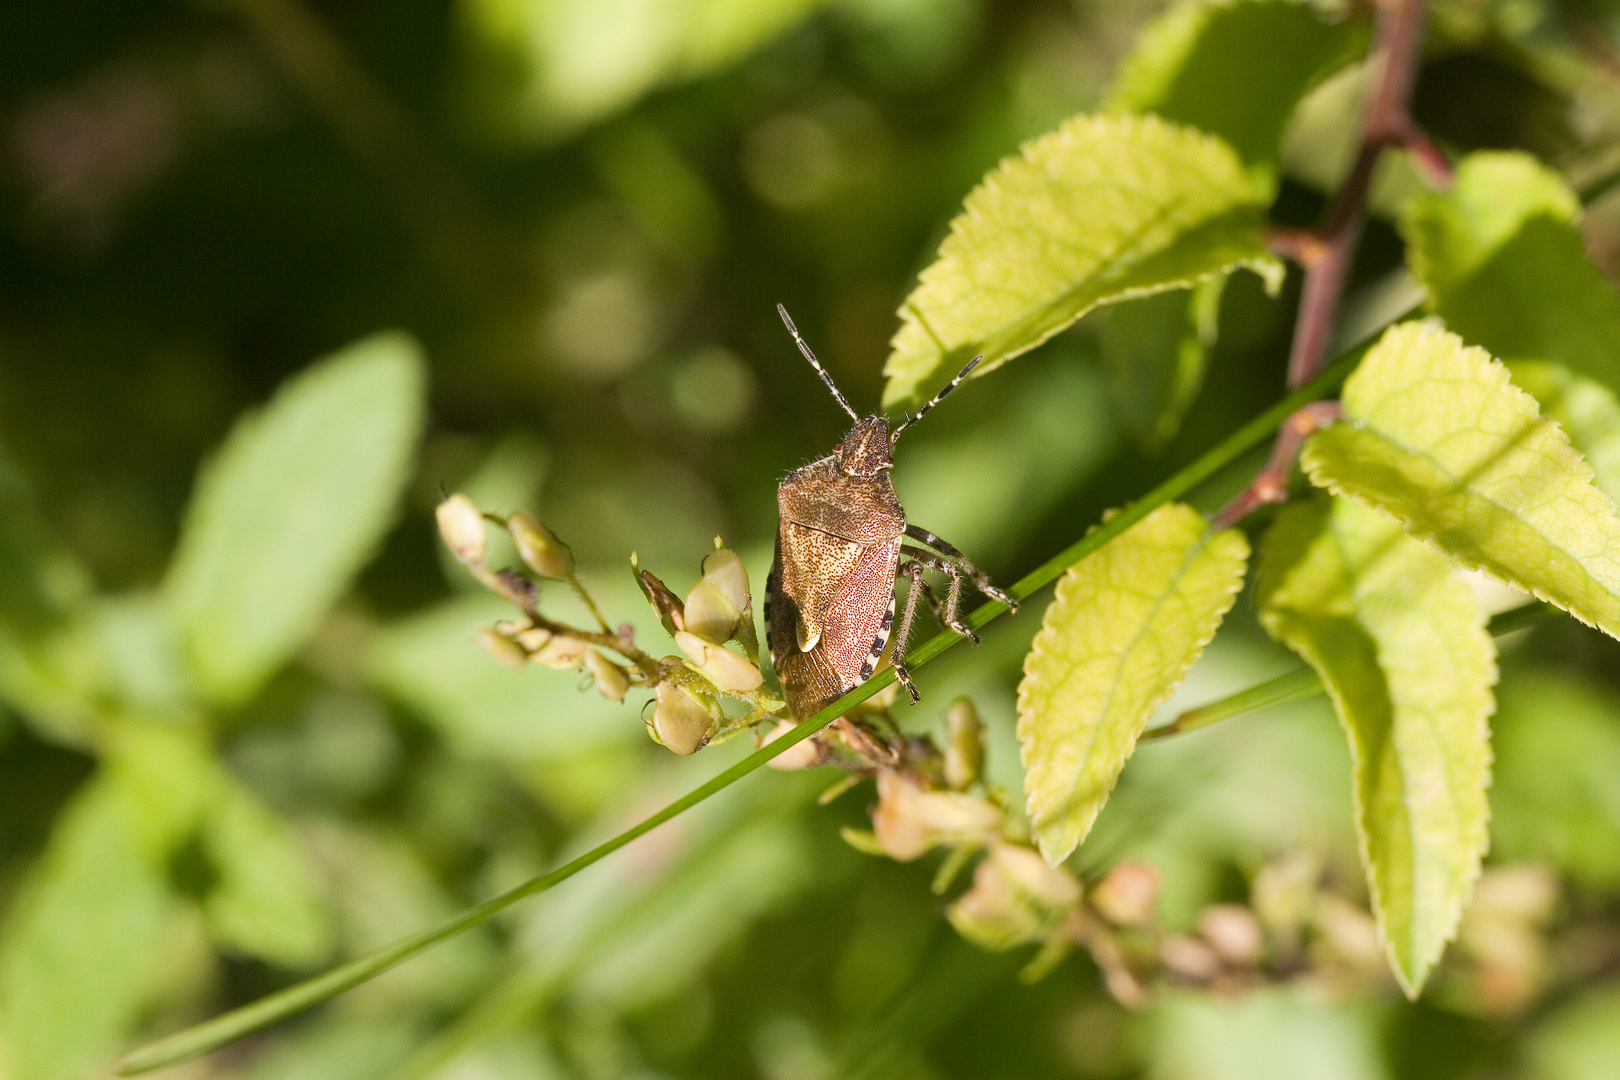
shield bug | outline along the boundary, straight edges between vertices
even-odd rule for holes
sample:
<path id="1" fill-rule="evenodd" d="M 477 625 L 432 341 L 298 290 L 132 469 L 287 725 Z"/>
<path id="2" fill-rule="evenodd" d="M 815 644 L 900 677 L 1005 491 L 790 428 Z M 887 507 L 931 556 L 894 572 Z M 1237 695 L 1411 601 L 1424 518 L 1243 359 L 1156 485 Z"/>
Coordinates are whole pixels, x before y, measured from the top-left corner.
<path id="1" fill-rule="evenodd" d="M 977 357 L 916 413 L 892 429 L 880 414 L 862 418 L 852 409 L 781 306 L 777 310 L 799 349 L 855 424 L 830 455 L 793 471 L 778 487 L 779 525 L 775 558 L 767 583 L 765 614 L 769 648 L 791 715 L 801 720 L 871 676 L 889 643 L 896 611 L 896 578 L 903 575 L 911 581 L 890 654 L 897 678 L 915 703 L 920 697 L 903 662 L 919 596 L 925 597 L 943 625 L 977 643 L 977 638 L 957 616 L 963 578 L 985 595 L 1016 610 L 1016 604 L 956 548 L 926 530 L 908 524 L 890 477 L 893 446 L 899 436 L 950 393 L 978 363 Z M 942 604 L 922 576 L 927 568 L 942 572 L 950 581 Z"/>

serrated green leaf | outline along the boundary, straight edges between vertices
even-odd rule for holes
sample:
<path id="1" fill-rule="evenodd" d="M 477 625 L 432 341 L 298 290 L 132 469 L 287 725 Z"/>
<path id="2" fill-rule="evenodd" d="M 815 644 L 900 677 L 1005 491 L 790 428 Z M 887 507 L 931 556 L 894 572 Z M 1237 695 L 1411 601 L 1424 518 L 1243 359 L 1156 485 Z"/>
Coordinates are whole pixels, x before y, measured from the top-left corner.
<path id="1" fill-rule="evenodd" d="M 424 362 L 417 344 L 403 334 L 389 333 L 370 337 L 318 363 L 285 384 L 264 409 L 241 420 L 200 477 L 165 591 L 201 688 L 210 699 L 227 705 L 245 701 L 297 648 L 370 555 L 390 523 L 411 463 L 423 416 Z"/>
<path id="2" fill-rule="evenodd" d="M 1544 414 L 1558 423 L 1593 470 L 1596 484 L 1613 500 L 1620 504 L 1620 399 L 1606 387 L 1593 380 L 1575 374 L 1562 364 L 1539 361 L 1519 361 L 1508 365 L 1513 382 L 1533 396 Z"/>
<path id="3" fill-rule="evenodd" d="M 1557 424 L 1541 416 L 1532 397 L 1511 384 L 1507 369 L 1481 349 L 1429 324 L 1413 322 L 1391 328 L 1345 383 L 1342 398 L 1346 413 L 1357 422 L 1336 424 L 1310 438 L 1300 459 L 1315 484 L 1374 505 L 1400 520 L 1409 531 L 1438 545 L 1456 560 L 1539 597 L 1613 636 L 1620 637 L 1620 522 L 1613 502 L 1594 485 L 1592 471 Z"/>
<path id="4" fill-rule="evenodd" d="M 1217 337 L 1219 306 L 1227 275 L 1222 275 L 1189 289 L 1177 289 L 1121 303 L 1108 312 L 1100 330 L 1100 351 L 1124 425 L 1140 445 L 1153 452 L 1175 435 L 1201 387 L 1209 350 Z"/>
<path id="5" fill-rule="evenodd" d="M 1444 556 L 1411 538 L 1387 517 L 1352 501 L 1320 499 L 1284 509 L 1265 539 L 1255 599 L 1266 630 L 1303 657 L 1321 676 L 1351 745 L 1357 827 L 1378 925 L 1392 968 L 1408 996 L 1416 996 L 1458 925 L 1488 843 L 1489 728 L 1496 657 L 1483 614 Z"/>
<path id="6" fill-rule="evenodd" d="M 1505 361 L 1531 360 L 1554 361 L 1620 391 L 1620 303 L 1599 269 L 1587 258 L 1578 225 L 1580 201 L 1559 175 L 1523 153 L 1481 151 L 1460 161 L 1452 187 L 1444 193 L 1429 193 L 1408 201 L 1400 217 L 1400 230 L 1407 243 L 1410 268 L 1430 289 L 1430 309 L 1443 317 L 1450 329 Z"/>
<path id="7" fill-rule="evenodd" d="M 1018 734 L 1024 766 L 1027 809 L 1041 854 L 1054 866 L 1069 856 L 1091 828 L 1153 711 L 1168 698 L 1213 635 L 1241 587 L 1249 550 L 1243 533 L 1231 529 L 1210 535 L 1204 518 L 1186 505 L 1165 504 L 1069 570 L 1060 581 L 1026 660 L 1018 694 Z"/>
<path id="8" fill-rule="evenodd" d="M 1077 116 L 1008 157 L 969 194 L 938 254 L 900 310 L 902 322 L 886 364 L 885 406 L 914 401 L 939 388 L 976 354 L 984 354 L 979 375 L 1039 344 L 1100 304 L 1196 283 L 1242 265 L 1263 275 L 1272 286 L 1280 283 L 1283 267 L 1265 251 L 1261 231 L 1268 194 L 1250 179 L 1233 150 L 1214 137 L 1152 117 Z"/>
<path id="9" fill-rule="evenodd" d="M 1179 5 L 1147 27 L 1121 66 L 1109 103 L 1110 109 L 1153 114 L 1222 137 L 1269 185 L 1275 169 L 1283 128 L 1300 96 L 1329 70 L 1355 56 L 1362 32 L 1351 22 L 1328 23 L 1313 6 L 1293 0 L 1232 0 Z"/>

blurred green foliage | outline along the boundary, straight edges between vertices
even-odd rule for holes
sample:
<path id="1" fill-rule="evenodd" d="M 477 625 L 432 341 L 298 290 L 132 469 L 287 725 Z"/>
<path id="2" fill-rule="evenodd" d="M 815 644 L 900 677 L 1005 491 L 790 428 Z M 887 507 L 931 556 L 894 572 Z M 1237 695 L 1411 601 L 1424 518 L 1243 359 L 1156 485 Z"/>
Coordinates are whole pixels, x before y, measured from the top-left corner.
<path id="1" fill-rule="evenodd" d="M 506 672 L 469 641 L 498 612 L 438 550 L 430 510 L 446 484 L 493 510 L 535 510 L 570 543 L 609 616 L 657 633 L 626 569 L 626 555 L 683 584 L 720 532 L 764 582 L 779 478 L 838 439 L 844 422 L 774 319 L 784 301 L 854 403 L 875 407 L 897 308 L 971 186 L 1004 154 L 1084 109 L 1155 109 L 1233 138 L 1252 176 L 1278 189 L 1272 219 L 1307 224 L 1349 161 L 1362 43 L 1274 0 L 1174 14 L 1151 33 L 1169 51 L 1238 23 L 1271 26 L 1276 49 L 1166 81 L 1145 61 L 1115 88 L 1116 67 L 1161 5 L 1137 0 L 328 0 L 10 0 L 0 23 L 0 1078 L 81 1080 L 140 1037 L 176 1028 L 427 924 L 592 844 L 713 774 L 734 747 L 676 761 L 644 738 L 635 701 L 613 706 L 555 671 Z M 934 866 L 869 859 L 839 840 L 840 825 L 865 826 L 869 788 L 820 808 L 820 775 L 759 774 L 555 891 L 285 1027 L 173 1075 L 222 1078 L 1017 1077 L 1521 1077 L 1574 1080 L 1614 1075 L 1620 937 L 1620 648 L 1584 627 L 1557 621 L 1503 643 L 1491 865 L 1550 874 L 1558 898 L 1528 939 L 1477 918 L 1418 1004 L 1345 960 L 1327 988 L 1175 994 L 1137 1013 L 1115 1004 L 1084 957 L 1031 987 L 1014 978 L 1028 956 L 985 954 L 955 938 L 927 886 Z M 894 476 L 913 519 L 958 543 L 1002 580 L 1048 556 L 1278 396 L 1297 280 L 1269 299 L 1253 275 L 1236 275 L 1211 299 L 1175 294 L 1154 380 L 1122 379 L 1118 327 L 1095 315 L 957 396 L 909 437 Z M 1319 700 L 1141 749 L 1077 858 L 1088 884 L 1123 858 L 1157 866 L 1165 923 L 1185 932 L 1209 904 L 1242 899 L 1301 862 L 1362 903 L 1344 742 Z M 1448 149 L 1527 149 L 1584 196 L 1600 193 L 1620 151 L 1611 0 L 1448 0 L 1435 6 L 1416 113 Z M 1550 321 L 1505 328 L 1550 340 L 1602 300 L 1620 263 L 1620 205 L 1600 196 L 1577 227 L 1564 212 L 1535 213 L 1437 304 L 1496 327 L 1497 291 L 1543 287 Z M 1024 614 L 923 672 L 910 726 L 930 730 L 955 694 L 973 694 L 988 725 L 990 776 L 1019 790 L 1012 685 L 1039 618 Z M 1247 597 L 1166 710 L 1215 699 L 1291 666 L 1256 628 Z M 1381 175 L 1351 303 L 1372 306 L 1402 262 L 1393 200 L 1413 182 L 1397 161 Z M 1571 366 L 1597 378 L 1612 369 L 1607 314 L 1587 319 Z M 1408 237 L 1470 211 L 1455 194 L 1400 222 Z M 1204 509 L 1246 482 L 1254 463 L 1198 493 Z M 1367 927 L 1344 913 L 1341 962 Z M 1501 961 L 1504 936 L 1530 950 L 1523 966 Z"/>

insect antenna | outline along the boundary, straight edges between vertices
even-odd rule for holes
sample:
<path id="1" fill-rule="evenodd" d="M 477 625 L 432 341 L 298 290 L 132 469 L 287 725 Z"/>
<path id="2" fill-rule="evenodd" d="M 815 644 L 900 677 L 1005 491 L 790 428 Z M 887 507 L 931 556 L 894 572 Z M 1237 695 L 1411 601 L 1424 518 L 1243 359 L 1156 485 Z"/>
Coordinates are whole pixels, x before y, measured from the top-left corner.
<path id="1" fill-rule="evenodd" d="M 780 317 L 792 336 L 802 354 L 820 376 L 838 403 L 857 423 L 861 419 L 838 389 L 831 376 L 817 359 L 797 329 L 783 305 L 778 303 L 777 308 Z"/>
<path id="2" fill-rule="evenodd" d="M 933 398 L 923 405 L 915 415 L 907 415 L 903 421 L 892 430 L 890 436 L 892 444 L 904 430 L 918 421 L 955 389 L 975 368 L 983 358 L 982 353 L 968 362 L 949 383 L 944 386 Z"/>

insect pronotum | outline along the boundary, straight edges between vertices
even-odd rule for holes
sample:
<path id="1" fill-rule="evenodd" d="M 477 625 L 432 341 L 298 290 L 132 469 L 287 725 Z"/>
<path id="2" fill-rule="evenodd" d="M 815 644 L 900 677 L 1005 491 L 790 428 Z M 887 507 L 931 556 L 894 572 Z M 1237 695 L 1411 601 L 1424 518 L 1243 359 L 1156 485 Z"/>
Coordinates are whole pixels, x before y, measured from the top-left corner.
<path id="1" fill-rule="evenodd" d="M 809 347 L 782 306 L 777 310 L 800 351 L 854 422 L 852 428 L 830 455 L 793 471 L 778 487 L 779 525 L 774 564 L 767 581 L 765 615 L 769 648 L 791 715 L 803 719 L 871 676 L 890 642 L 895 619 L 897 575 L 910 579 L 891 654 L 896 676 L 915 703 L 920 696 L 903 662 L 919 597 L 925 597 L 943 625 L 977 643 L 977 638 L 957 615 L 964 578 L 985 595 L 1016 610 L 1016 604 L 956 548 L 923 528 L 908 524 L 889 475 L 893 444 L 900 434 L 947 396 L 973 369 L 980 358 L 973 359 L 937 395 L 891 430 L 881 414 L 862 418 L 853 410 Z M 942 603 L 922 576 L 927 568 L 942 572 L 950 582 Z"/>

